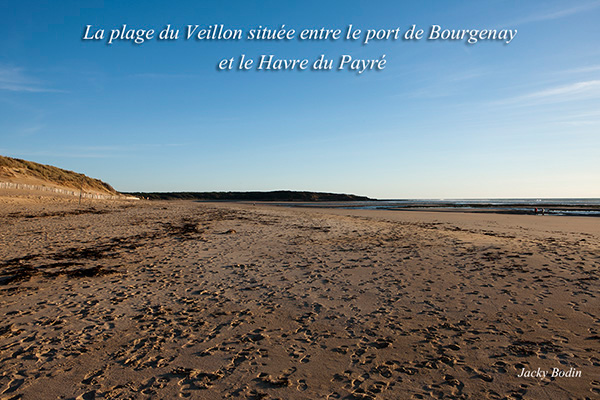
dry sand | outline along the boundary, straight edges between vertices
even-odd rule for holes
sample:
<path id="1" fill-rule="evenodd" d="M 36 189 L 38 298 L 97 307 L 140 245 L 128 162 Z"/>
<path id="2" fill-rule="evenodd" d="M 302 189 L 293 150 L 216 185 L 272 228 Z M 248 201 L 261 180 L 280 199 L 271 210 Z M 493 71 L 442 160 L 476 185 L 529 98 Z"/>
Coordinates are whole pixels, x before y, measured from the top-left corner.
<path id="1" fill-rule="evenodd" d="M 81 399 L 168 399 L 186 397 L 197 399 L 427 399 L 431 398 L 510 399 L 579 399 L 600 397 L 600 304 L 599 300 L 600 220 L 594 218 L 422 212 L 364 211 L 280 208 L 239 204 L 207 204 L 188 202 L 87 202 L 80 207 L 74 199 L 48 201 L 34 196 L 20 197 L 0 199 L 0 399 L 76 398 Z M 555 368 L 580 373 L 581 377 L 518 377 L 524 371 L 551 371 Z"/>

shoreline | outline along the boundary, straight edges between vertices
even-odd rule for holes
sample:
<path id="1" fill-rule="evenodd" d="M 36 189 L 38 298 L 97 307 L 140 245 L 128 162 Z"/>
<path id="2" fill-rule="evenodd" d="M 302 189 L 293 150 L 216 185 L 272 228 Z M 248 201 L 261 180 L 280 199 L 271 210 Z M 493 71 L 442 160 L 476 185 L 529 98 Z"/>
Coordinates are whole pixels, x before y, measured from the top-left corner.
<path id="1" fill-rule="evenodd" d="M 324 202 L 311 203 L 295 202 L 255 202 L 239 201 L 241 202 L 230 201 L 229 203 L 270 205 L 275 206 L 294 208 L 346 209 L 351 210 L 392 211 L 442 212 L 497 214 L 526 215 L 572 217 L 570 216 L 589 217 L 600 217 L 600 206 L 584 208 L 574 206 L 570 207 L 538 208 L 536 213 L 536 208 L 525 208 L 521 206 L 510 207 L 484 206 L 475 207 L 469 206 L 409 206 L 395 207 L 360 205 L 347 205 L 337 202 L 328 203 Z M 219 203 L 208 201 L 197 201 L 201 203 Z M 222 201 L 223 205 L 229 201 Z M 366 203 L 374 203 L 370 201 Z"/>

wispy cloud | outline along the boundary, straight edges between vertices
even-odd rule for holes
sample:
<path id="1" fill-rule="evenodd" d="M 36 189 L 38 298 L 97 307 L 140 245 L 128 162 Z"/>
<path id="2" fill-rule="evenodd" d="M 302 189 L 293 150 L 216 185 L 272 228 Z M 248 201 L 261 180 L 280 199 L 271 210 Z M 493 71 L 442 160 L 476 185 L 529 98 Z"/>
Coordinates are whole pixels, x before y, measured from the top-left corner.
<path id="1" fill-rule="evenodd" d="M 137 153 L 141 150 L 149 148 L 149 149 L 171 147 L 182 147 L 187 146 L 190 144 L 180 143 L 135 143 L 137 144 L 121 145 L 100 145 L 78 146 L 68 146 L 68 149 L 76 153 L 90 154 L 91 153 L 128 153 L 132 154 Z"/>
<path id="2" fill-rule="evenodd" d="M 589 112 L 585 112 L 558 114 L 552 119 L 549 118 L 548 121 L 554 124 L 560 124 L 565 126 L 574 127 L 579 127 L 600 126 L 600 111 L 594 111 Z"/>
<path id="3" fill-rule="evenodd" d="M 505 25 L 511 26 L 535 22 L 553 20 L 588 11 L 600 7 L 600 0 L 573 6 L 572 3 L 567 7 L 541 11 L 538 13 L 519 19 L 513 21 Z"/>
<path id="4" fill-rule="evenodd" d="M 24 127 L 20 130 L 20 134 L 23 136 L 28 136 L 33 135 L 43 130 L 46 127 L 42 124 L 32 124 L 34 125 L 29 125 L 25 127 Z"/>
<path id="5" fill-rule="evenodd" d="M 490 71 L 486 71 L 479 69 L 470 69 L 472 70 L 463 71 L 456 73 L 450 73 L 442 75 L 429 74 L 425 81 L 419 83 L 419 87 L 412 92 L 399 94 L 392 97 L 404 96 L 408 96 L 416 98 L 433 99 L 445 97 L 454 96 L 463 92 L 464 85 L 471 84 L 476 84 L 477 80 L 490 74 Z"/>
<path id="6" fill-rule="evenodd" d="M 124 158 L 127 156 L 123 154 L 108 154 L 76 153 L 71 152 L 67 151 L 56 151 L 50 150 L 38 151 L 6 150 L 5 154 L 10 157 L 13 157 L 27 159 L 36 159 L 36 157 L 68 158 L 75 158 L 73 159 L 86 158 L 100 159 L 109 158 Z"/>
<path id="7" fill-rule="evenodd" d="M 134 78 L 153 79 L 199 79 L 202 77 L 199 75 L 189 74 L 167 73 L 138 73 L 130 76 Z"/>
<path id="8" fill-rule="evenodd" d="M 549 88 L 502 100 L 494 103 L 500 105 L 525 104 L 539 104 L 564 102 L 594 98 L 600 98 L 600 80 L 592 80 L 588 81 L 577 82 Z"/>
<path id="9" fill-rule="evenodd" d="M 578 82 L 544 90 L 532 93 L 525 96 L 525 98 L 547 98 L 559 96 L 563 98 L 575 95 L 579 96 L 587 94 L 600 95 L 600 80 L 592 80 L 590 81 Z"/>
<path id="10" fill-rule="evenodd" d="M 22 68 L 4 66 L 0 65 L 0 90 L 19 92 L 62 92 L 58 90 L 45 87 L 42 82 L 30 77 L 24 72 Z"/>
<path id="11" fill-rule="evenodd" d="M 144 149 L 149 149 L 152 151 L 157 148 L 174 147 L 181 147 L 189 145 L 182 143 L 141 143 L 134 145 L 93 145 L 85 146 L 73 145 L 49 148 L 42 150 L 32 150 L 24 149 L 18 150 L 0 149 L 0 154 L 3 154 L 14 157 L 23 158 L 49 157 L 54 158 L 80 159 L 119 159 L 130 158 L 134 156 L 143 156 L 147 154 Z"/>
<path id="12" fill-rule="evenodd" d="M 591 66 L 587 66 L 569 69 L 562 72 L 564 73 L 571 74 L 584 73 L 595 72 L 600 71 L 600 65 L 593 65 Z"/>

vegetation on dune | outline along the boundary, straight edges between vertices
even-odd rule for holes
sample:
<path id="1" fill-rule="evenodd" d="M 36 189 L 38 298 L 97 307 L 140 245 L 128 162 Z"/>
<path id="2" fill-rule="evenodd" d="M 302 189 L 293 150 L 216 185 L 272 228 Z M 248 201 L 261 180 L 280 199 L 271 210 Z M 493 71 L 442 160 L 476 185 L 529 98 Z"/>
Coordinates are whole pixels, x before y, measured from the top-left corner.
<path id="1" fill-rule="evenodd" d="M 52 166 L 14 158 L 0 156 L 0 177 L 12 178 L 27 177 L 36 178 L 47 182 L 50 184 L 76 189 L 80 189 L 113 194 L 117 194 L 116 190 L 106 183 L 100 180 L 92 178 L 82 174 Z"/>

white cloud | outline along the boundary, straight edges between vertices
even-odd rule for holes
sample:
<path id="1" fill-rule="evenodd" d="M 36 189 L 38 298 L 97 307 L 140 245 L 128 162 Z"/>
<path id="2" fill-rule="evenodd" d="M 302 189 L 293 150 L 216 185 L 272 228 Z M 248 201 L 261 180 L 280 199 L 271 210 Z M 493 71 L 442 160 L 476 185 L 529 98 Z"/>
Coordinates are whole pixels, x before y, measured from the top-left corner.
<path id="1" fill-rule="evenodd" d="M 180 143 L 140 143 L 133 145 L 100 145 L 78 146 L 64 146 L 35 151 L 31 150 L 18 150 L 0 149 L 3 153 L 0 154 L 8 154 L 13 157 L 34 159 L 36 157 L 73 158 L 77 159 L 81 158 L 104 159 L 118 159 L 129 158 L 133 156 L 142 156 L 146 154 L 142 149 L 163 149 L 166 147 L 181 147 L 187 145 Z"/>
<path id="2" fill-rule="evenodd" d="M 0 90 L 19 92 L 59 92 L 58 90 L 47 88 L 42 85 L 42 83 L 26 75 L 21 68 L 2 66 L 0 64 Z"/>
<path id="3" fill-rule="evenodd" d="M 479 69 L 472 69 L 470 70 L 440 75 L 432 72 L 427 74 L 427 78 L 417 82 L 419 86 L 416 90 L 405 93 L 399 93 L 391 97 L 403 97 L 407 96 L 415 98 L 432 99 L 454 96 L 464 92 L 464 87 L 461 85 L 472 84 L 470 81 L 475 81 L 490 74 L 492 72 Z"/>
<path id="4" fill-rule="evenodd" d="M 600 65 L 591 65 L 593 66 L 588 66 L 575 68 L 564 71 L 562 72 L 570 74 L 585 73 L 600 71 Z"/>
<path id="5" fill-rule="evenodd" d="M 559 9 L 549 10 L 513 21 L 505 26 L 511 26 L 535 22 L 545 21 L 557 19 L 588 11 L 600 7 L 600 1 L 594 1 L 589 3 L 573 6 L 572 4 L 568 7 Z"/>
<path id="6" fill-rule="evenodd" d="M 45 128 L 45 126 L 41 124 L 36 124 L 32 125 L 29 125 L 25 127 L 20 130 L 21 135 L 27 136 L 36 134 L 37 133 L 41 131 Z"/>
<path id="7" fill-rule="evenodd" d="M 577 82 L 549 88 L 503 100 L 496 102 L 496 104 L 521 104 L 525 103 L 532 104 L 555 103 L 574 101 L 593 98 L 600 97 L 600 80 L 592 80 L 588 81 Z"/>
<path id="8" fill-rule="evenodd" d="M 592 80 L 590 81 L 578 82 L 532 93 L 525 96 L 527 98 L 546 98 L 560 96 L 563 98 L 575 95 L 583 95 L 585 94 L 600 95 L 600 80 Z"/>

